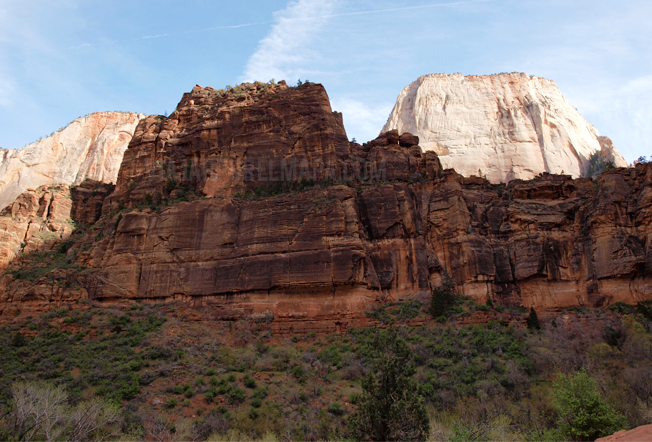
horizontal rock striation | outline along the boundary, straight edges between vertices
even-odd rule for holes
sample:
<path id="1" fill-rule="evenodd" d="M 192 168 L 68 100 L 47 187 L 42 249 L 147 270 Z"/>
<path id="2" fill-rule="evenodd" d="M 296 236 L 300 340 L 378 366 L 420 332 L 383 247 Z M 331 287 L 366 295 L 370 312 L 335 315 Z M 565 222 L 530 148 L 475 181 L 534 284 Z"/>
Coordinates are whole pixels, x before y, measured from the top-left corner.
<path id="1" fill-rule="evenodd" d="M 137 124 L 145 115 L 136 113 L 116 112 L 97 112 L 77 119 L 64 128 L 47 137 L 20 149 L 0 150 L 0 209 L 4 208 L 29 188 L 33 189 L 45 185 L 59 184 L 76 185 L 88 179 L 109 183 L 115 182 L 122 161 L 122 157 L 132 137 Z"/>
<path id="2" fill-rule="evenodd" d="M 38 252 L 51 249 L 62 239 L 68 239 L 73 229 L 70 217 L 72 203 L 68 186 L 64 185 L 53 185 L 51 186 L 42 186 L 35 190 L 29 190 L 20 195 L 15 201 L 0 212 L 0 269 L 4 269 L 15 257 L 21 254 Z"/>
<path id="3" fill-rule="evenodd" d="M 453 168 L 464 176 L 483 176 L 493 183 L 507 182 L 513 179 L 531 179 L 541 173 L 567 174 L 578 178 L 587 172 L 590 156 L 597 152 L 618 167 L 626 167 L 627 163 L 606 137 L 599 137 L 596 129 L 588 123 L 561 93 L 553 81 L 521 73 L 494 75 L 472 76 L 437 74 L 423 75 L 402 90 L 382 132 L 394 130 L 418 134 L 423 150 L 436 152 L 445 168 Z"/>
<path id="4" fill-rule="evenodd" d="M 421 150 L 418 136 L 390 131 L 363 145 L 348 142 L 340 115 L 332 112 L 322 85 L 309 84 L 296 88 L 259 84 L 245 84 L 229 92 L 195 87 L 168 120 L 155 116 L 142 120 L 129 147 L 114 191 L 89 182 L 73 190 L 70 214 L 85 223 L 98 220 L 67 253 L 83 271 L 76 278 L 91 301 L 110 304 L 122 301 L 183 301 L 200 309 L 205 317 L 224 320 L 245 319 L 275 323 L 280 332 L 340 329 L 364 323 L 365 311 L 378 303 L 394 300 L 429 299 L 432 288 L 447 284 L 483 303 L 490 297 L 495 303 L 549 309 L 580 305 L 600 307 L 618 301 L 632 302 L 652 298 L 652 164 L 608 170 L 595 180 L 543 173 L 531 180 L 514 180 L 505 185 L 443 169 L 435 152 Z M 30 291 L 24 283 L 6 274 L 0 283 L 0 293 L 7 304 L 30 298 L 52 303 L 50 295 Z M 294 159 L 311 167 L 283 181 L 270 180 Z M 22 292 L 11 288 L 20 283 Z"/>

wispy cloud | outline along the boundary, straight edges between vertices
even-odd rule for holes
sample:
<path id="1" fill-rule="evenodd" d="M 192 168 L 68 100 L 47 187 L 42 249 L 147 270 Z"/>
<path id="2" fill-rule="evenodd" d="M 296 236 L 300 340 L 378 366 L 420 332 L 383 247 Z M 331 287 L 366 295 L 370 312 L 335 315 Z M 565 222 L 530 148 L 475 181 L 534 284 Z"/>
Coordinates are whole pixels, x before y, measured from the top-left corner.
<path id="1" fill-rule="evenodd" d="M 92 45 L 88 43 L 86 43 L 75 46 L 70 47 L 67 49 L 72 50 L 79 49 L 85 47 L 89 47 Z"/>
<path id="2" fill-rule="evenodd" d="M 275 23 L 268 35 L 261 40 L 256 51 L 249 59 L 240 81 L 266 80 L 273 78 L 281 79 L 299 77 L 305 74 L 305 65 L 319 56 L 309 49 L 309 45 L 332 14 L 338 0 L 299 0 L 289 3 L 284 10 L 275 13 Z"/>

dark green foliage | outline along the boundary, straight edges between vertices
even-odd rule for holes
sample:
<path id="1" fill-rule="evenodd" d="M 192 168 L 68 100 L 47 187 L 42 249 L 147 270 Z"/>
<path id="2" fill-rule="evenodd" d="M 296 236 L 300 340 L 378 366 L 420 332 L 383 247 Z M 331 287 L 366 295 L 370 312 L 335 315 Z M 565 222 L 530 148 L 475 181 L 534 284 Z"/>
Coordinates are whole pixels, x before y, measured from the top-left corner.
<path id="1" fill-rule="evenodd" d="M 587 171 L 584 176 L 594 178 L 598 176 L 606 170 L 614 168 L 614 164 L 612 161 L 608 161 L 602 156 L 601 152 L 594 152 L 589 158 L 589 163 Z"/>
<path id="2" fill-rule="evenodd" d="M 532 330 L 540 330 L 541 328 L 539 320 L 536 311 L 533 306 L 532 308 L 531 306 L 529 315 L 526 321 L 528 327 Z"/>
<path id="3" fill-rule="evenodd" d="M 398 336 L 398 330 L 392 326 L 389 330 L 376 332 L 373 343 L 372 367 L 368 375 L 362 379 L 363 394 L 356 412 L 349 417 L 349 424 L 353 437 L 359 440 L 367 439 L 376 441 L 413 440 L 424 440 L 429 431 L 429 423 L 423 400 L 416 383 L 412 378 L 416 372 L 411 349 L 405 341 Z"/>
<path id="4" fill-rule="evenodd" d="M 11 341 L 11 345 L 14 347 L 22 347 L 26 345 L 27 343 L 27 339 L 20 333 L 15 333 Z"/>
<path id="5" fill-rule="evenodd" d="M 453 289 L 452 284 L 445 284 L 441 288 L 434 288 L 431 300 L 430 311 L 431 315 L 435 318 L 445 317 L 451 308 L 455 306 L 457 302 Z"/>
<path id="6" fill-rule="evenodd" d="M 559 378 L 553 385 L 553 402 L 559 414 L 558 423 L 562 432 L 573 441 L 592 441 L 597 438 L 609 435 L 626 427 L 625 419 L 608 404 L 598 391 L 598 383 L 583 370 L 573 375 L 566 376 L 561 374 Z"/>
<path id="7" fill-rule="evenodd" d="M 152 194 L 146 193 L 142 200 L 141 204 L 144 206 L 148 206 L 152 204 L 153 202 Z"/>
<path id="8" fill-rule="evenodd" d="M 255 389 L 257 385 L 256 384 L 255 380 L 249 375 L 247 373 L 244 378 L 244 383 L 245 387 L 252 389 Z"/>
<path id="9" fill-rule="evenodd" d="M 652 301 L 640 301 L 639 303 L 638 301 L 636 308 L 636 312 L 641 315 L 649 321 L 652 321 Z"/>
<path id="10" fill-rule="evenodd" d="M 229 394 L 229 403 L 232 404 L 238 404 L 244 402 L 246 395 L 245 390 L 236 387 L 236 388 L 231 389 L 230 393 Z"/>
<path id="11" fill-rule="evenodd" d="M 159 328 L 165 319 L 154 315 L 146 315 L 138 311 L 132 311 L 120 316 L 111 316 L 108 321 L 104 319 L 97 323 L 101 332 L 91 339 L 86 330 L 78 333 L 63 332 L 47 323 L 50 317 L 63 317 L 63 323 L 85 325 L 99 320 L 94 311 L 85 312 L 61 310 L 42 315 L 42 322 L 36 327 L 38 335 L 20 342 L 20 348 L 10 345 L 16 341 L 15 333 L 10 333 L 5 329 L 0 329 L 0 346 L 3 350 L 0 360 L 0 404 L 8 395 L 7 387 L 18 380 L 51 379 L 55 384 L 64 384 L 69 391 L 72 402 L 79 399 L 83 390 L 90 387 L 95 387 L 95 394 L 115 402 L 131 399 L 140 393 L 142 381 L 139 372 L 143 366 L 145 353 L 139 353 L 135 350 L 140 346 L 142 339 Z M 121 332 L 109 332 L 117 325 L 121 326 Z M 77 377 L 70 374 L 73 370 L 79 370 Z"/>
<path id="12" fill-rule="evenodd" d="M 328 412 L 334 415 L 339 416 L 343 414 L 345 410 L 344 409 L 343 405 L 339 402 L 333 402 L 329 404 L 328 408 Z"/>
<path id="13" fill-rule="evenodd" d="M 301 385 L 305 384 L 306 380 L 306 375 L 303 369 L 299 364 L 292 369 L 292 375 L 298 380 Z"/>
<path id="14" fill-rule="evenodd" d="M 122 220 L 122 214 L 119 214 L 117 218 L 116 219 L 114 226 L 114 231 L 117 231 L 117 229 L 121 220 Z"/>

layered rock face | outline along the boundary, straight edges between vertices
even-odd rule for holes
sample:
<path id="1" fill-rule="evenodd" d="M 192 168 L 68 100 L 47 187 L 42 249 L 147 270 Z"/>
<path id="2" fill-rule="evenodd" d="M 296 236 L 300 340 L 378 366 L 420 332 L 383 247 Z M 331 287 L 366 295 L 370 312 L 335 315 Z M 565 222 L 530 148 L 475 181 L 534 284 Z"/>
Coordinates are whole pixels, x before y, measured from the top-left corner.
<path id="1" fill-rule="evenodd" d="M 471 76 L 438 74 L 424 75 L 402 90 L 382 132 L 396 129 L 400 132 L 410 132 L 419 136 L 422 149 L 435 151 L 446 168 L 453 168 L 464 176 L 483 176 L 493 183 L 507 182 L 513 179 L 531 179 L 541 173 L 567 174 L 577 178 L 587 171 L 589 156 L 600 151 L 605 159 L 614 163 L 616 167 L 626 167 L 627 163 L 610 142 L 604 143 L 599 139 L 597 130 L 586 121 L 561 93 L 553 81 L 518 73 L 485 76 Z"/>
<path id="2" fill-rule="evenodd" d="M 507 185 L 494 185 L 481 177 L 466 178 L 452 170 L 444 170 L 435 152 L 422 150 L 417 136 L 392 130 L 363 145 L 348 142 L 340 115 L 332 113 L 324 87 L 312 83 L 295 89 L 280 85 L 246 84 L 229 93 L 198 87 L 185 96 L 169 120 L 154 116 L 140 122 L 123 162 L 115 190 L 109 196 L 92 186 L 74 196 L 70 213 L 79 219 L 94 220 L 99 216 L 99 202 L 103 200 L 102 216 L 67 253 L 84 272 L 77 277 L 89 299 L 103 303 L 139 300 L 164 301 L 181 300 L 202 309 L 210 319 L 273 320 L 282 332 L 338 329 L 364 322 L 366 310 L 382 301 L 430 298 L 432 288 L 452 283 L 458 292 L 484 302 L 489 296 L 495 303 L 551 309 L 575 305 L 602 306 L 618 301 L 634 302 L 652 297 L 652 163 L 607 171 L 596 179 L 544 174 L 531 181 L 513 180 Z M 23 298 L 49 303 L 54 298 L 5 275 L 0 283 L 0 294 L 7 303 L 20 303 Z"/>
<path id="3" fill-rule="evenodd" d="M 42 186 L 35 190 L 30 190 L 20 195 L 15 201 L 0 212 L 0 269 L 4 269 L 15 257 L 22 253 L 30 253 L 48 250 L 61 240 L 70 236 L 73 226 L 70 220 L 72 202 L 68 185 L 54 185 L 52 186 Z"/>
<path id="4" fill-rule="evenodd" d="M 127 151 L 117 179 L 116 190 L 107 205 L 114 210 L 121 202 L 129 207 L 138 204 L 146 194 L 154 195 L 164 191 L 168 182 L 181 184 L 209 197 L 226 196 L 246 190 L 245 181 L 249 187 L 302 178 L 323 179 L 326 169 L 341 173 L 350 154 L 349 145 L 340 115 L 333 113 L 327 96 L 322 86 L 309 83 L 299 88 L 292 88 L 281 82 L 277 85 L 261 84 L 244 84 L 228 92 L 198 86 L 190 93 L 184 95 L 176 110 L 167 118 L 160 116 L 150 116 L 139 125 Z"/>
<path id="5" fill-rule="evenodd" d="M 88 179 L 109 183 L 115 183 L 123 155 L 132 137 L 137 124 L 146 115 L 133 113 L 111 112 L 98 112 L 77 119 L 61 130 L 21 149 L 11 150 L 0 150 L 0 210 L 11 203 L 24 191 L 45 185 L 56 184 L 76 185 Z"/>

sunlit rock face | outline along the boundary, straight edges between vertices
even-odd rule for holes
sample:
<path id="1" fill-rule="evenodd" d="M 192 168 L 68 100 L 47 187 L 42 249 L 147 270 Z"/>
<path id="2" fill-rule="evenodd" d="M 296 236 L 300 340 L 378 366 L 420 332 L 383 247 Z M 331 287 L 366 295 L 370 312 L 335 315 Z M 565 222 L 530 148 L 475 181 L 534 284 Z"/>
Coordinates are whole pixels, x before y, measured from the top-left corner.
<path id="1" fill-rule="evenodd" d="M 382 132 L 397 129 L 399 133 L 409 132 L 419 136 L 421 148 L 436 151 L 444 168 L 453 168 L 464 176 L 483 176 L 493 183 L 506 182 L 515 179 L 531 179 L 543 172 L 580 176 L 586 172 L 590 155 L 599 151 L 619 168 L 628 164 L 611 143 L 605 151 L 606 144 L 600 142 L 598 131 L 588 123 L 562 94 L 553 81 L 521 73 L 472 76 L 438 74 L 423 75 L 402 90 Z"/>
<path id="2" fill-rule="evenodd" d="M 146 115 L 126 112 L 97 112 L 77 119 L 64 128 L 47 137 L 20 149 L 0 149 L 0 210 L 11 203 L 21 194 L 29 189 L 35 189 L 41 186 L 57 183 L 76 185 L 87 179 L 108 183 L 115 183 L 124 153 L 132 137 L 138 122 Z"/>

